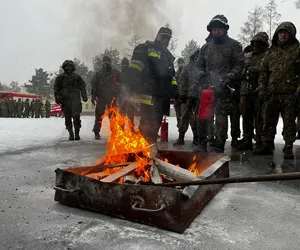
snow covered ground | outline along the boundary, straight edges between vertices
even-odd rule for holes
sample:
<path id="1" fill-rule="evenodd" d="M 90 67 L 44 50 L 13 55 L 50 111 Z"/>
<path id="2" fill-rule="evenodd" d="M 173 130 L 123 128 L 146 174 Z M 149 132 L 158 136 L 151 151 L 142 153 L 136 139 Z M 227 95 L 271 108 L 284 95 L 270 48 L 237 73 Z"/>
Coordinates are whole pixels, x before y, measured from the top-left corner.
<path id="1" fill-rule="evenodd" d="M 0 118 L 0 154 L 9 151 L 22 150 L 26 148 L 43 147 L 52 146 L 59 142 L 67 141 L 68 137 L 68 133 L 65 129 L 63 118 L 52 117 L 48 119 L 40 119 L 4 118 Z M 83 141 L 93 141 L 94 137 L 92 130 L 94 122 L 94 116 L 82 116 L 82 122 L 81 137 Z M 176 124 L 176 117 L 168 117 L 167 121 L 169 122 L 169 141 L 173 141 L 177 139 L 178 135 Z M 276 136 L 276 143 L 284 144 L 281 133 L 283 126 L 282 120 L 280 118 L 277 130 L 278 132 Z M 102 137 L 106 138 L 109 134 L 109 125 L 108 120 L 106 117 L 103 124 Z M 186 140 L 192 140 L 193 136 L 190 127 L 186 135 Z M 299 139 L 294 145 L 300 145 Z M 229 131 L 228 141 L 230 138 L 230 128 Z"/>

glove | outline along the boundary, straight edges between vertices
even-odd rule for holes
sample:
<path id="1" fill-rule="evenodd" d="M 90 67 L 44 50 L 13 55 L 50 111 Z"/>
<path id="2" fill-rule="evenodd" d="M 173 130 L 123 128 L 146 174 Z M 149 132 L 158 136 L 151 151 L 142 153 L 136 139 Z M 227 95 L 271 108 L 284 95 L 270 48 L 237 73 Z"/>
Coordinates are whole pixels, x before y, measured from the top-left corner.
<path id="1" fill-rule="evenodd" d="M 95 107 L 96 103 L 94 99 L 92 99 L 91 102 Z"/>
<path id="2" fill-rule="evenodd" d="M 187 99 L 187 96 L 185 95 L 180 95 L 178 101 L 182 103 L 186 103 Z"/>
<path id="3" fill-rule="evenodd" d="M 86 102 L 89 100 L 87 98 L 83 98 L 83 101 Z"/>

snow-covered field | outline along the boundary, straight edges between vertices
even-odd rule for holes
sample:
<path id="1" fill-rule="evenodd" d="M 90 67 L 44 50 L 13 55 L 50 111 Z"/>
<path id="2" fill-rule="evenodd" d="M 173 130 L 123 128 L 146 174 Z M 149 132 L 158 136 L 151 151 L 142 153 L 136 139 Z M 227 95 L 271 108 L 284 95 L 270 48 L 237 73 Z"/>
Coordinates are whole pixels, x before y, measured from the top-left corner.
<path id="1" fill-rule="evenodd" d="M 41 119 L 4 118 L 0 118 L 0 154 L 9 151 L 21 150 L 27 148 L 34 147 L 39 148 L 37 147 L 53 146 L 57 143 L 67 141 L 68 137 L 68 133 L 64 125 L 64 119 L 52 117 L 48 119 L 45 118 Z M 94 141 L 94 136 L 92 131 L 94 120 L 94 116 L 82 116 L 82 120 L 81 139 L 84 141 Z M 176 124 L 176 117 L 168 117 L 169 127 L 169 141 L 173 141 L 177 139 L 178 135 Z M 277 128 L 278 133 L 276 136 L 276 143 L 284 143 L 281 133 L 283 125 L 281 118 Z M 109 134 L 108 118 L 105 118 L 103 128 L 101 133 L 103 138 L 106 138 Z M 186 135 L 186 140 L 192 140 L 193 136 L 190 127 Z M 294 145 L 300 145 L 299 139 Z M 230 130 L 229 133 L 228 131 L 230 141 Z"/>

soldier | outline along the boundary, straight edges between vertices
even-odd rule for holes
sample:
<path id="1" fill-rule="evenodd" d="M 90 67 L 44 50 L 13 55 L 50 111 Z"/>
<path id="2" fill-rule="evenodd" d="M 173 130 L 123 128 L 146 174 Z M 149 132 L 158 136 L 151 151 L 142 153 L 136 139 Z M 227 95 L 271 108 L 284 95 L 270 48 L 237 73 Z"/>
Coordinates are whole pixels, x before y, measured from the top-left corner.
<path id="1" fill-rule="evenodd" d="M 35 117 L 35 108 L 36 100 L 34 99 L 32 99 L 30 107 L 31 114 L 31 118 Z"/>
<path id="2" fill-rule="evenodd" d="M 46 114 L 46 111 L 45 102 L 41 102 L 41 118 L 45 118 Z"/>
<path id="3" fill-rule="evenodd" d="M 175 98 L 174 99 L 174 107 L 176 115 L 177 121 L 177 126 L 179 129 L 181 117 L 182 114 L 181 109 L 182 104 L 178 98 L 179 97 Z M 184 65 L 185 63 L 183 58 L 179 58 L 177 61 L 178 69 L 176 73 L 175 74 L 175 78 L 177 82 L 178 85 L 179 83 L 179 77 L 184 67 Z M 178 87 L 179 89 L 179 86 Z"/>
<path id="4" fill-rule="evenodd" d="M 6 98 L 7 113 L 7 117 L 16 117 L 16 110 L 15 112 L 16 108 L 15 108 L 16 106 L 16 100 L 11 99 L 7 100 Z"/>
<path id="5" fill-rule="evenodd" d="M 227 18 L 222 15 L 216 15 L 210 22 L 207 27 L 207 29 L 210 33 L 211 37 L 205 45 L 201 48 L 199 57 L 197 62 L 197 66 L 200 71 L 199 74 L 199 81 L 204 82 L 203 78 L 206 79 L 206 83 L 212 83 L 216 90 L 215 111 L 216 120 L 215 129 L 216 142 L 215 149 L 216 152 L 224 152 L 225 143 L 227 138 L 228 126 L 228 120 L 227 116 L 230 116 L 231 124 L 232 147 L 237 145 L 237 141 L 240 132 L 238 120 L 239 112 L 237 100 L 234 95 L 235 89 L 239 89 L 239 82 L 244 64 L 244 57 L 241 44 L 227 35 L 229 27 Z"/>
<path id="6" fill-rule="evenodd" d="M 243 120 L 243 125 L 244 139 L 239 146 L 240 149 L 251 150 L 253 149 L 252 140 L 254 133 L 254 128 L 255 126 L 256 138 L 256 147 L 260 147 L 262 143 L 261 142 L 262 121 L 261 112 L 262 102 L 261 104 L 258 95 L 258 87 L 259 67 L 264 56 L 265 55 L 269 45 L 269 38 L 266 32 L 259 32 L 252 38 L 251 42 L 252 52 L 246 54 L 245 59 L 245 65 L 242 76 L 243 78 L 241 87 L 240 108 L 242 114 Z"/>
<path id="7" fill-rule="evenodd" d="M 45 103 L 45 106 L 46 118 L 50 118 L 50 114 L 51 106 L 50 101 L 47 99 Z"/>
<path id="8" fill-rule="evenodd" d="M 121 68 L 122 66 L 120 77 L 120 82 L 121 86 L 120 95 L 121 99 L 120 108 L 120 112 L 124 115 L 125 115 L 131 120 L 132 124 L 133 126 L 134 124 L 134 114 L 135 110 L 134 106 L 130 101 L 130 93 L 129 95 L 130 87 L 128 82 L 127 84 L 127 76 L 129 64 L 129 60 L 125 57 L 122 59 Z"/>
<path id="9" fill-rule="evenodd" d="M 55 80 L 54 89 L 55 100 L 57 104 L 61 104 L 62 110 L 64 114 L 65 118 L 65 126 L 69 133 L 69 140 L 80 140 L 80 136 L 79 134 L 81 125 L 80 115 L 82 111 L 81 97 L 84 102 L 88 102 L 87 101 L 86 85 L 81 76 L 75 73 L 75 66 L 74 62 L 70 60 L 65 60 L 62 66 L 64 73 L 58 75 Z M 74 125 L 75 136 L 74 138 L 73 126 Z M 73 125 L 72 122 L 72 117 L 73 119 Z"/>
<path id="10" fill-rule="evenodd" d="M 23 103 L 21 98 L 19 98 L 16 106 L 17 113 L 17 117 L 20 118 L 22 118 L 23 112 L 23 106 L 24 108 Z"/>
<path id="11" fill-rule="evenodd" d="M 29 118 L 30 109 L 30 105 L 28 97 L 25 101 L 24 106 L 24 116 L 25 118 Z"/>
<path id="12" fill-rule="evenodd" d="M 96 141 L 100 139 L 100 132 L 102 125 L 102 117 L 105 112 L 107 106 L 112 104 L 113 98 L 117 98 L 119 95 L 118 91 L 118 87 L 116 84 L 117 80 L 118 79 L 114 79 L 114 72 L 111 65 L 111 58 L 107 56 L 103 56 L 103 62 L 102 69 L 95 74 L 91 82 L 92 88 L 92 101 L 91 99 L 92 104 L 96 106 L 95 109 L 95 121 L 93 129 Z M 115 101 L 112 105 L 116 105 Z M 115 77 L 116 78 L 116 74 Z"/>
<path id="13" fill-rule="evenodd" d="M 6 96 L 4 96 L 2 100 L 2 113 L 3 117 L 11 117 L 9 116 L 8 107 L 8 101 Z"/>
<path id="14" fill-rule="evenodd" d="M 42 109 L 42 103 L 40 99 L 37 99 L 35 103 L 35 118 L 40 118 L 42 114 L 41 115 Z"/>
<path id="15" fill-rule="evenodd" d="M 181 118 L 179 128 L 179 137 L 177 141 L 172 145 L 176 146 L 180 145 L 184 145 L 184 137 L 190 123 L 194 137 L 193 140 L 193 145 L 198 145 L 197 125 L 196 114 L 198 108 L 200 88 L 195 69 L 195 64 L 199 55 L 200 51 L 201 50 L 197 50 L 191 55 L 189 64 L 184 67 L 179 77 L 178 84 L 178 91 L 179 95 L 178 102 L 182 103 L 181 108 Z"/>
<path id="16" fill-rule="evenodd" d="M 177 88 L 177 84 L 175 79 L 174 58 L 167 48 L 173 33 L 169 28 L 161 27 L 154 41 L 147 41 L 143 44 L 139 44 L 134 50 L 131 62 L 129 66 L 128 81 L 133 83 L 131 90 L 133 95 L 133 101 L 141 105 L 140 110 L 141 116 L 139 128 L 142 134 L 149 143 L 155 143 L 157 140 L 157 135 L 164 115 L 169 115 L 170 109 L 170 99 L 176 96 Z"/>
<path id="17" fill-rule="evenodd" d="M 259 96 L 264 102 L 262 140 L 263 146 L 255 151 L 260 155 L 269 155 L 273 154 L 274 146 L 274 140 L 276 133 L 276 129 L 280 112 L 282 117 L 284 125 L 282 134 L 285 141 L 285 145 L 283 150 L 285 159 L 294 159 L 293 148 L 293 144 L 296 138 L 296 113 L 294 108 L 293 101 L 300 103 L 300 87 L 299 83 L 300 65 L 300 49 L 299 42 L 296 38 L 296 28 L 292 22 L 284 22 L 279 25 L 274 34 L 271 47 L 264 58 L 261 65 L 259 79 Z"/>

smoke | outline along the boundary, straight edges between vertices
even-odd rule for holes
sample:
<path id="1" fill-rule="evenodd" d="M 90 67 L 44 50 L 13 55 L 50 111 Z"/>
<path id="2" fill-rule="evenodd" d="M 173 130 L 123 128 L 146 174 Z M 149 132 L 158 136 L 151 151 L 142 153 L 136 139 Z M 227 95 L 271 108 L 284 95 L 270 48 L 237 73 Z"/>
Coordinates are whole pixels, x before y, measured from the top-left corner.
<path id="1" fill-rule="evenodd" d="M 72 0 L 70 4 L 67 22 L 72 23 L 72 35 L 78 48 L 80 55 L 83 60 L 91 60 L 97 54 L 104 51 L 105 48 L 110 47 L 116 48 L 122 53 L 126 46 L 127 41 L 134 33 L 138 33 L 145 40 L 149 39 L 153 40 L 159 28 L 167 23 L 171 23 L 168 17 L 170 17 L 170 7 L 167 0 L 95 0 Z"/>

